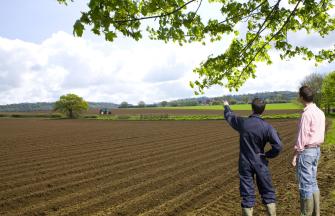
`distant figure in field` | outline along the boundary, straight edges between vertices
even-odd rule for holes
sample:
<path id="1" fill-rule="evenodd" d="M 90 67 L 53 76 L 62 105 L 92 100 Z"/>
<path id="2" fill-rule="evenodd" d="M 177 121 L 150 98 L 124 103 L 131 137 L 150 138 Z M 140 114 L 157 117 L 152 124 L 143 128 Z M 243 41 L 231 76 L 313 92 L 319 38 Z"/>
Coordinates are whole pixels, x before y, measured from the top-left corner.
<path id="1" fill-rule="evenodd" d="M 227 101 L 224 101 L 224 116 L 230 126 L 239 132 L 240 136 L 239 172 L 240 178 L 240 194 L 242 198 L 241 206 L 243 216 L 251 216 L 253 213 L 253 208 L 255 204 L 254 178 L 256 175 L 256 183 L 264 205 L 266 205 L 268 215 L 272 216 L 276 216 L 276 200 L 275 191 L 273 187 L 271 177 L 268 166 L 268 158 L 273 158 L 277 156 L 282 149 L 282 143 L 276 130 L 270 125 L 262 119 L 260 115 L 262 114 L 265 108 L 265 102 L 259 98 L 255 98 L 252 102 L 252 109 L 253 113 L 247 118 L 238 117 L 231 110 Z M 267 143 L 271 143 L 272 149 L 264 153 L 264 148 Z"/>
<path id="2" fill-rule="evenodd" d="M 313 102 L 313 94 L 312 89 L 306 86 L 302 86 L 299 90 L 300 101 L 305 107 L 302 114 L 298 130 L 298 135 L 295 147 L 295 151 L 292 164 L 295 168 L 296 165 L 297 178 L 299 186 L 301 209 L 301 216 L 320 216 L 320 194 L 317 182 L 317 168 L 320 155 L 320 145 L 324 142 L 325 126 L 325 116 L 322 110 L 319 109 Z"/>

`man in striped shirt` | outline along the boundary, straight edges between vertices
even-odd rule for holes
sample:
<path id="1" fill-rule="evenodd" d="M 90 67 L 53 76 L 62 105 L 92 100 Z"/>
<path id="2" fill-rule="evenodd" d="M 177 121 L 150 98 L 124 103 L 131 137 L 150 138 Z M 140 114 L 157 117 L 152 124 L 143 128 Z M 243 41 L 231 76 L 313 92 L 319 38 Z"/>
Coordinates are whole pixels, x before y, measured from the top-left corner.
<path id="1" fill-rule="evenodd" d="M 317 182 L 317 171 L 318 161 L 320 157 L 320 145 L 324 142 L 325 126 L 325 116 L 322 110 L 319 109 L 313 102 L 313 91 L 307 86 L 302 86 L 299 90 L 300 101 L 305 107 L 303 111 L 299 125 L 298 135 L 295 147 L 295 153 L 293 158 L 292 165 L 297 167 L 297 178 L 299 186 L 301 209 L 301 216 L 320 216 L 320 194 Z"/>

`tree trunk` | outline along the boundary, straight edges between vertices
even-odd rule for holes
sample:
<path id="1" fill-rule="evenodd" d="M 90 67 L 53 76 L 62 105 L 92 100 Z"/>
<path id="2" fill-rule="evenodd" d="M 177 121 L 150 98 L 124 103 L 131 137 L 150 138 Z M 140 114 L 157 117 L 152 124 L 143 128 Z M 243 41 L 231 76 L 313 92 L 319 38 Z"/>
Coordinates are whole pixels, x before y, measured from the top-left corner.
<path id="1" fill-rule="evenodd" d="M 73 118 L 73 112 L 71 108 L 69 111 L 69 117 L 72 118 Z"/>

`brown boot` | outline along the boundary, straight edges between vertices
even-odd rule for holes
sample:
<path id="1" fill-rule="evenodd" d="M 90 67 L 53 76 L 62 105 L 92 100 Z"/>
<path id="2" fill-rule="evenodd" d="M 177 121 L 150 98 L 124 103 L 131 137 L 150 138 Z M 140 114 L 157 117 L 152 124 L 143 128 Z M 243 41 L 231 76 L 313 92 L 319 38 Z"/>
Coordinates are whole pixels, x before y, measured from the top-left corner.
<path id="1" fill-rule="evenodd" d="M 320 216 L 320 193 L 319 191 L 314 193 L 313 194 L 313 199 L 314 203 L 313 214 L 311 215 L 316 216 Z"/>
<path id="2" fill-rule="evenodd" d="M 242 208 L 242 216 L 252 216 L 253 214 L 253 208 Z"/>
<path id="3" fill-rule="evenodd" d="M 312 216 L 314 206 L 314 202 L 313 198 L 309 199 L 302 199 L 300 200 L 301 208 L 301 212 L 300 216 Z"/>
<path id="4" fill-rule="evenodd" d="M 269 203 L 271 204 L 267 204 L 266 207 L 268 216 L 276 216 L 276 204 L 274 203 Z"/>

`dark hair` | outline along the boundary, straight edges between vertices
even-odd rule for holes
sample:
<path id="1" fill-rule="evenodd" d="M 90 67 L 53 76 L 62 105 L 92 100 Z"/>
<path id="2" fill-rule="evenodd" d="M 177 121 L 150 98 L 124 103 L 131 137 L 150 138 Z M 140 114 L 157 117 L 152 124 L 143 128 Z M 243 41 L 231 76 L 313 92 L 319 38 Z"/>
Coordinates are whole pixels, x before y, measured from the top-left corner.
<path id="1" fill-rule="evenodd" d="M 265 109 L 266 104 L 264 100 L 258 98 L 254 98 L 252 102 L 252 109 L 255 114 L 259 114 L 259 115 L 263 113 Z"/>
<path id="2" fill-rule="evenodd" d="M 303 98 L 302 99 L 306 102 L 313 102 L 313 100 L 314 96 L 313 91 L 310 87 L 306 86 L 302 86 L 301 88 L 300 86 L 299 92 L 299 96 Z"/>

